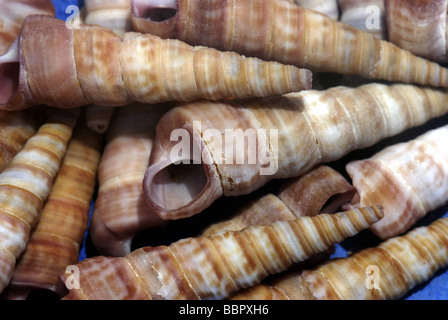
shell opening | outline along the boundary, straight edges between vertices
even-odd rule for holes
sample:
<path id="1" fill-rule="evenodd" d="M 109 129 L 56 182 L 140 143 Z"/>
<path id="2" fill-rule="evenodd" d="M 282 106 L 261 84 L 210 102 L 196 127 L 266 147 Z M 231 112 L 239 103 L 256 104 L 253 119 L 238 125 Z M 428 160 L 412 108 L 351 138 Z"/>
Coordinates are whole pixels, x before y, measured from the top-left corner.
<path id="1" fill-rule="evenodd" d="M 191 127 L 187 126 L 180 130 L 184 133 L 188 132 L 189 138 L 184 134 L 184 140 L 164 144 L 164 151 L 159 154 L 164 156 L 161 160 L 156 152 L 152 154 L 151 164 L 146 171 L 143 183 L 143 189 L 147 202 L 155 213 L 165 220 L 175 220 L 192 216 L 202 211 L 223 194 L 219 173 L 213 162 L 212 156 L 200 134 Z M 157 150 L 160 142 L 156 139 L 152 148 Z M 158 127 L 164 127 L 162 119 Z M 180 144 L 184 148 L 178 148 Z M 167 151 L 171 154 L 167 157 Z"/>
<path id="2" fill-rule="evenodd" d="M 345 192 L 332 195 L 322 206 L 319 213 L 335 213 L 341 210 L 343 206 L 353 200 L 354 197 L 356 193 L 356 189 L 351 189 Z"/>
<path id="3" fill-rule="evenodd" d="M 0 105 L 7 103 L 17 89 L 19 82 L 19 78 L 20 64 L 19 59 L 18 38 L 11 46 L 6 54 L 0 57 Z"/>
<path id="4" fill-rule="evenodd" d="M 144 18 L 146 19 L 155 22 L 162 22 L 168 20 L 172 18 L 177 14 L 177 10 L 176 9 L 168 8 L 152 8 L 145 11 Z"/>
<path id="5" fill-rule="evenodd" d="M 207 177 L 203 165 L 197 164 L 182 164 L 172 164 L 159 171 L 153 178 L 153 182 L 149 191 L 153 202 L 159 206 L 169 210 L 177 209 L 186 205 L 195 199 L 207 185 Z"/>
<path id="6" fill-rule="evenodd" d="M 19 63 L 7 63 L 3 64 L 0 64 L 0 105 L 5 104 L 9 101 L 18 87 L 19 77 Z"/>
<path id="7" fill-rule="evenodd" d="M 177 0 L 133 0 L 133 13 L 137 16 L 144 19 L 155 22 L 162 22 L 170 19 L 174 17 L 177 13 Z"/>

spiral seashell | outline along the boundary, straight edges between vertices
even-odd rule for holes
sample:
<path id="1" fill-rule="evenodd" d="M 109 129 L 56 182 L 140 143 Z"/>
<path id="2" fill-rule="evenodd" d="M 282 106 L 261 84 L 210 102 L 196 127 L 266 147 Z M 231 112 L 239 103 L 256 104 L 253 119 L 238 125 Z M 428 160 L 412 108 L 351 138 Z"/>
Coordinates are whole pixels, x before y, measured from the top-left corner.
<path id="1" fill-rule="evenodd" d="M 95 248 L 102 254 L 112 256 L 123 256 L 131 252 L 131 243 L 135 234 L 142 230 L 161 225 L 165 222 L 151 211 L 145 200 L 142 184 L 146 170 L 148 166 L 155 133 L 155 127 L 159 119 L 168 109 L 167 105 L 156 105 L 149 107 L 142 104 L 135 103 L 122 108 L 117 108 L 107 133 L 107 138 L 98 171 L 98 182 L 99 186 L 90 227 L 90 235 Z"/>
<path id="2" fill-rule="evenodd" d="M 309 172 L 301 176 L 284 181 L 276 194 L 269 193 L 256 198 L 239 210 L 229 219 L 212 224 L 203 230 L 202 235 L 208 236 L 214 233 L 226 231 L 236 231 L 241 230 L 252 225 L 267 225 L 277 221 L 286 220 L 293 220 L 299 217 L 306 216 L 313 216 L 322 213 L 335 213 L 347 199 L 352 199 L 354 194 L 354 189 L 342 175 L 330 167 L 325 165 L 321 165 L 314 168 Z"/>
<path id="3" fill-rule="evenodd" d="M 38 223 L 33 229 L 26 248 L 18 260 L 10 283 L 5 289 L 3 293 L 8 299 L 25 299 L 34 291 L 41 289 L 50 290 L 58 295 L 62 295 L 57 286 L 59 272 L 68 266 L 78 262 L 80 244 L 86 231 L 90 208 L 90 203 L 95 190 L 97 169 L 100 158 L 101 144 L 102 140 L 101 136 L 87 128 L 84 121 L 78 121 L 78 124 L 69 143 L 60 168 L 50 192 L 44 204 Z"/>
<path id="4" fill-rule="evenodd" d="M 309 171 L 318 164 L 337 160 L 353 150 L 371 146 L 384 138 L 393 136 L 409 128 L 420 125 L 433 118 L 447 113 L 447 95 L 442 91 L 402 84 L 390 85 L 372 83 L 357 88 L 337 87 L 322 91 L 312 90 L 276 97 L 239 101 L 219 102 L 201 101 L 183 104 L 168 111 L 159 122 L 150 161 L 143 185 L 147 201 L 154 211 L 164 219 L 177 219 L 191 216 L 202 211 L 221 196 L 231 196 L 247 194 L 259 188 L 271 179 L 296 177 Z"/>
<path id="5" fill-rule="evenodd" d="M 132 16 L 134 29 L 139 32 L 155 34 L 163 38 L 175 38 L 193 45 L 199 45 L 237 52 L 246 56 L 277 61 L 282 63 L 312 70 L 316 72 L 329 72 L 347 75 L 356 75 L 368 79 L 378 79 L 404 83 L 447 87 L 448 83 L 447 69 L 438 64 L 419 57 L 387 41 L 380 40 L 374 36 L 315 11 L 298 6 L 287 1 L 269 0 L 237 0 L 233 1 L 221 0 L 132 0 Z"/>
<path id="6" fill-rule="evenodd" d="M 351 177 L 358 194 L 348 207 L 368 205 L 370 203 L 380 204 L 384 207 L 385 217 L 382 222 L 372 226 L 371 231 L 381 238 L 385 239 L 402 234 L 428 213 L 448 203 L 448 155 L 445 144 L 448 138 L 448 126 L 444 126 L 428 132 L 413 140 L 390 146 L 379 152 L 370 158 L 350 162 L 345 168 Z"/>
<path id="7" fill-rule="evenodd" d="M 67 28 L 64 21 L 46 16 L 35 15 L 27 18 L 22 28 L 18 50 L 13 50 L 0 58 L 0 64 L 17 60 L 17 53 L 20 58 L 19 79 L 15 91 L 2 87 L 0 109 L 20 109 L 32 104 L 45 104 L 50 106 L 67 108 L 93 104 L 105 106 L 122 106 L 134 101 L 145 103 L 159 103 L 167 101 L 190 101 L 202 98 L 213 100 L 275 95 L 311 88 L 312 73 L 308 70 L 253 58 L 247 58 L 232 52 L 221 52 L 214 49 L 202 47 L 192 47 L 178 40 L 164 40 L 150 34 L 127 33 L 123 39 L 108 29 L 95 25 L 82 25 L 77 28 Z"/>
<path id="8" fill-rule="evenodd" d="M 71 289 L 64 299 L 162 299 L 170 300 L 179 299 L 217 299 L 224 298 L 243 288 L 252 286 L 268 276 L 285 270 L 293 263 L 302 261 L 311 255 L 326 250 L 329 246 L 356 234 L 383 217 L 380 207 L 370 207 L 333 214 L 323 214 L 312 217 L 304 217 L 291 221 L 280 221 L 267 226 L 252 226 L 241 231 L 220 233 L 208 237 L 186 238 L 173 243 L 168 246 L 147 247 L 136 250 L 124 257 L 113 258 L 101 256 L 84 260 L 76 265 L 79 269 L 79 288 Z M 67 274 L 61 274 L 62 281 L 68 281 Z"/>
<path id="9" fill-rule="evenodd" d="M 0 216 L 1 223 L 0 242 L 0 292 L 2 292 L 11 279 L 17 259 L 25 249 L 31 230 L 36 224 L 39 219 L 44 202 L 49 194 L 55 177 L 59 171 L 62 159 L 66 152 L 67 145 L 77 120 L 78 110 L 71 112 L 58 112 L 53 114 L 26 143 L 22 150 L 17 154 L 11 162 L 0 174 L 0 201 L 1 205 Z"/>
<path id="10" fill-rule="evenodd" d="M 314 269 L 296 273 L 286 273 L 271 283 L 257 286 L 236 294 L 231 298 L 237 300 L 249 299 L 298 300 L 359 300 L 398 299 L 403 297 L 415 286 L 428 280 L 439 270 L 448 265 L 448 257 L 446 249 L 448 245 L 448 218 L 440 218 L 428 226 L 420 227 L 410 231 L 405 235 L 391 238 L 376 247 L 364 249 L 346 258 L 335 259 L 329 260 Z"/>

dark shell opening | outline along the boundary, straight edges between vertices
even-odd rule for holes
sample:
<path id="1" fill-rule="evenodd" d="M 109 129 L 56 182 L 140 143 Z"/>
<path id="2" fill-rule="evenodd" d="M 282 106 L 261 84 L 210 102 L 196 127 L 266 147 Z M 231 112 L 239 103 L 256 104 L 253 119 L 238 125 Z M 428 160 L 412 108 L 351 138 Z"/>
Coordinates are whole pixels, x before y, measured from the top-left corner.
<path id="1" fill-rule="evenodd" d="M 170 19 L 174 17 L 177 13 L 177 9 L 170 8 L 166 8 L 156 7 L 154 8 L 150 8 L 146 10 L 143 16 L 143 18 L 144 18 L 150 21 L 157 22 L 162 22 Z"/>

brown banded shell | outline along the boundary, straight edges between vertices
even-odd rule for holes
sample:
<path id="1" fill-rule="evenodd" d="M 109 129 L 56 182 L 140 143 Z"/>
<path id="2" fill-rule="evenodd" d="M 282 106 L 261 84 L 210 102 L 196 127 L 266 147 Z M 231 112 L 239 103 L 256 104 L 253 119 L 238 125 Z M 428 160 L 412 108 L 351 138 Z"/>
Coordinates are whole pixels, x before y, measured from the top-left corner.
<path id="1" fill-rule="evenodd" d="M 1 205 L 0 216 L 2 232 L 0 238 L 0 291 L 3 291 L 11 279 L 17 259 L 25 249 L 31 230 L 39 220 L 43 205 L 50 192 L 54 179 L 59 171 L 61 162 L 66 152 L 67 145 L 71 137 L 73 129 L 76 123 L 78 111 L 74 112 L 59 112 L 52 115 L 26 143 L 22 150 L 17 154 L 11 162 L 0 174 L 0 201 Z"/>
<path id="2" fill-rule="evenodd" d="M 448 138 L 448 126 L 443 126 L 429 131 L 413 140 L 390 146 L 369 158 L 350 162 L 345 168 L 353 180 L 353 184 L 357 191 L 357 195 L 349 207 L 358 206 L 364 206 L 370 203 L 380 204 L 384 207 L 385 217 L 380 223 L 374 225 L 370 228 L 378 237 L 385 239 L 402 234 L 428 213 L 448 203 L 448 155 L 445 144 Z"/>
<path id="3" fill-rule="evenodd" d="M 218 233 L 208 237 L 186 238 L 173 243 L 168 246 L 148 247 L 138 249 L 122 258 L 97 257 L 85 260 L 76 265 L 79 269 L 80 280 L 78 289 L 72 289 L 64 299 L 211 299 L 224 298 L 241 289 L 255 285 L 270 274 L 278 273 L 286 269 L 293 263 L 302 261 L 311 255 L 326 250 L 329 246 L 357 233 L 383 217 L 379 207 L 370 207 L 334 214 L 323 214 L 312 217 L 304 217 L 291 221 L 280 221 L 267 226 L 252 226 L 241 231 Z M 68 281 L 67 274 L 62 274 L 62 281 Z"/>
<path id="4" fill-rule="evenodd" d="M 163 38 L 175 38 L 193 45 L 199 45 L 237 52 L 246 56 L 255 57 L 311 69 L 316 72 L 328 72 L 349 75 L 356 75 L 368 79 L 384 80 L 403 83 L 427 85 L 438 87 L 448 87 L 448 74 L 447 69 L 438 64 L 417 56 L 387 41 L 380 40 L 373 35 L 360 30 L 315 11 L 298 6 L 288 1 L 268 0 L 236 0 L 232 1 L 222 0 L 133 0 L 132 12 L 133 26 L 136 31 L 158 35 Z M 174 13 L 164 17 L 166 9 L 171 9 Z"/>
<path id="5" fill-rule="evenodd" d="M 91 202 L 96 186 L 96 177 L 102 143 L 101 136 L 87 128 L 84 121 L 79 121 L 77 126 L 69 143 L 59 171 L 49 194 L 45 202 L 38 222 L 32 231 L 26 248 L 18 260 L 10 283 L 3 293 L 7 299 L 26 299 L 29 294 L 40 289 L 50 290 L 60 296 L 62 294 L 57 285 L 59 272 L 64 271 L 68 266 L 78 262 L 80 245 L 86 231 Z"/>
<path id="6" fill-rule="evenodd" d="M 287 275 L 283 278 L 278 280 L 272 291 L 267 288 L 261 288 L 265 292 L 273 292 L 277 297 L 290 299 L 349 300 L 359 300 L 398 299 L 406 295 L 411 289 L 427 280 L 443 267 L 448 265 L 448 257 L 446 249 L 448 245 L 448 218 L 441 218 L 428 226 L 415 229 L 402 236 L 392 238 L 382 243 L 378 247 L 368 248 L 345 258 L 330 260 L 313 270 L 308 270 L 301 273 Z M 244 297 L 251 299 L 252 295 Z"/>
<path id="7" fill-rule="evenodd" d="M 220 102 L 200 101 L 181 105 L 170 110 L 159 121 L 149 166 L 143 185 L 148 203 L 156 213 L 164 219 L 179 219 L 197 214 L 220 197 L 248 194 L 276 178 L 296 177 L 309 171 L 318 164 L 338 160 L 351 151 L 371 146 L 384 138 L 393 136 L 409 128 L 420 125 L 447 112 L 447 95 L 442 91 L 409 85 L 389 85 L 372 83 L 356 88 L 336 87 L 321 91 L 311 90 L 283 96 L 239 101 Z M 245 132 L 251 140 L 252 149 L 238 149 Z M 177 132 L 180 136 L 172 140 L 172 132 Z M 227 128 L 233 128 L 230 135 L 225 137 Z M 244 161 L 238 161 L 237 156 L 246 157 Z M 190 147 L 201 152 L 190 152 Z M 255 161 L 249 163 L 250 155 Z"/>
<path id="8" fill-rule="evenodd" d="M 10 110 L 22 109 L 35 104 L 44 104 L 55 107 L 68 108 L 94 104 L 104 106 L 124 106 L 134 101 L 145 103 L 159 103 L 169 101 L 190 101 L 202 98 L 213 100 L 229 98 L 244 98 L 277 95 L 311 88 L 312 71 L 280 63 L 245 57 L 233 52 L 222 52 L 212 48 L 194 47 L 178 40 L 164 40 L 154 35 L 133 33 L 128 33 L 122 38 L 110 30 L 97 25 L 81 25 L 77 28 L 67 28 L 64 21 L 46 16 L 34 15 L 26 19 L 22 27 L 19 46 L 0 58 L 0 65 L 13 61 L 20 62 L 18 84 L 10 87 L 0 87 L 0 108 Z M 15 81 L 14 77 L 6 77 L 6 81 Z"/>

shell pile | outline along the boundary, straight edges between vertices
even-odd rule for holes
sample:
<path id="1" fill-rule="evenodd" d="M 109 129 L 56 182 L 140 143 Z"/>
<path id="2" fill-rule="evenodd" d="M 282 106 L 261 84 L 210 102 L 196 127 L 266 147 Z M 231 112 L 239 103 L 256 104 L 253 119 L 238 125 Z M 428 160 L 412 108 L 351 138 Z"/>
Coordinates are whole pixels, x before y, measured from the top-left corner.
<path id="1" fill-rule="evenodd" d="M 0 0 L 0 298 L 9 300 L 39 297 L 46 299 L 139 300 L 221 299 L 246 300 L 402 299 L 412 297 L 418 285 L 428 283 L 440 272 L 445 276 L 448 265 L 448 118 L 447 15 L 448 1 L 349 0 L 83 0 L 83 7 L 67 6 L 66 16 L 55 12 L 56 0 Z"/>

